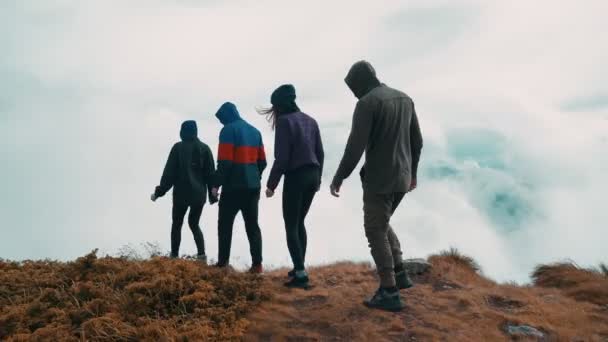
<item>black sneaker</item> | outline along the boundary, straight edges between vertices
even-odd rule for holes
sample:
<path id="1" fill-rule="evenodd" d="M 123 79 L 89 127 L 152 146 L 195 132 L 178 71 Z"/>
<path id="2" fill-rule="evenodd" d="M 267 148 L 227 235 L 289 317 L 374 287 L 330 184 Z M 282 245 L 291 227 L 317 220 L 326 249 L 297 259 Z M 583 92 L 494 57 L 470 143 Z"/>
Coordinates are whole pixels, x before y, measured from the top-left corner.
<path id="1" fill-rule="evenodd" d="M 398 289 L 394 289 L 396 290 L 391 292 L 383 288 L 379 288 L 372 298 L 364 301 L 364 305 L 370 308 L 378 309 L 393 312 L 399 312 L 404 308 L 404 304 L 401 300 L 400 295 Z"/>
<path id="2" fill-rule="evenodd" d="M 398 272 L 395 272 L 395 277 L 396 285 L 398 289 L 407 289 L 413 287 L 414 285 L 412 281 L 405 270 L 402 270 Z"/>
<path id="3" fill-rule="evenodd" d="M 287 273 L 287 275 L 290 279 L 291 278 L 295 277 L 295 271 L 296 273 L 295 269 L 293 269 L 291 270 Z"/>
<path id="4" fill-rule="evenodd" d="M 294 288 L 309 289 L 310 287 L 308 274 L 304 271 L 300 271 L 296 272 L 294 270 L 294 277 L 283 285 L 289 288 Z"/>
<path id="5" fill-rule="evenodd" d="M 196 257 L 197 261 L 201 262 L 202 264 L 207 265 L 207 256 L 204 254 L 198 254 Z"/>

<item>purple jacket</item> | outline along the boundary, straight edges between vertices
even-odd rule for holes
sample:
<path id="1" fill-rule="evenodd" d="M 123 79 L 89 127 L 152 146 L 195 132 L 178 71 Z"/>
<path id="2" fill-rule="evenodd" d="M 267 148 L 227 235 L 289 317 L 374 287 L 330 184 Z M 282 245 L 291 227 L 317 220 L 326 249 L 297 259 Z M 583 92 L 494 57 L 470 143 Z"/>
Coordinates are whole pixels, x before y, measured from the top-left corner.
<path id="1" fill-rule="evenodd" d="M 319 127 L 317 123 L 313 118 L 306 114 L 301 112 L 297 112 L 289 114 L 285 114 L 278 117 L 276 127 L 274 152 L 275 156 L 275 160 L 266 187 L 274 191 L 277 187 L 283 175 L 305 166 L 310 166 L 314 165 L 319 167 L 322 175 L 324 159 L 324 152 Z"/>

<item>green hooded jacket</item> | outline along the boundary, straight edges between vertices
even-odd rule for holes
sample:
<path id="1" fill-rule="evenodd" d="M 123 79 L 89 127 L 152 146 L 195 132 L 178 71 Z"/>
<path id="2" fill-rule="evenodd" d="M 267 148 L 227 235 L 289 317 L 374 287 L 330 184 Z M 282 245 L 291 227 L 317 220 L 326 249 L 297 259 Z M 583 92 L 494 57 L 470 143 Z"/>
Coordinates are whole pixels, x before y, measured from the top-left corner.
<path id="1" fill-rule="evenodd" d="M 359 100 L 354 111 L 351 130 L 342 160 L 333 180 L 333 186 L 340 186 L 345 178 L 349 177 L 365 152 L 365 163 L 361 173 L 364 190 L 372 193 L 383 194 L 409 191 L 411 180 L 417 176 L 417 169 L 423 143 L 419 125 L 413 101 L 409 96 L 402 92 L 382 84 L 377 78 L 374 68 L 367 61 L 361 61 L 354 64 L 344 80 Z"/>
<path id="2" fill-rule="evenodd" d="M 196 123 L 193 121 L 185 121 L 182 125 L 180 133 L 181 141 L 175 144 L 171 150 L 162 175 L 160 185 L 155 188 L 155 196 L 162 197 L 173 187 L 173 198 L 174 202 L 191 205 L 197 205 L 204 204 L 207 199 L 207 193 L 211 197 L 212 182 L 215 172 L 215 162 L 211 151 L 209 147 L 198 139 Z M 212 204 L 217 199 L 211 198 Z"/>

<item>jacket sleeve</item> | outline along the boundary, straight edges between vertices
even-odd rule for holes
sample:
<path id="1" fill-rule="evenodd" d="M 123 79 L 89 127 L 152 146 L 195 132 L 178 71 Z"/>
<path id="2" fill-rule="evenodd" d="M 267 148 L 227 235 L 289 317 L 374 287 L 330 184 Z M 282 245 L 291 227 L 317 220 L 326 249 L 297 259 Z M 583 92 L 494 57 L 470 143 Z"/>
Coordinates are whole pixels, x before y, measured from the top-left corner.
<path id="1" fill-rule="evenodd" d="M 413 113 L 412 120 L 410 126 L 410 142 L 412 157 L 412 176 L 414 179 L 417 178 L 417 171 L 423 145 L 423 140 L 417 116 L 413 103 Z"/>
<path id="2" fill-rule="evenodd" d="M 318 162 L 319 160 L 320 166 L 320 171 L 322 177 L 324 166 L 324 161 L 325 155 L 320 130 L 317 123 L 316 135 L 316 139 L 315 152 Z"/>
<path id="3" fill-rule="evenodd" d="M 235 155 L 234 138 L 234 134 L 230 128 L 224 127 L 220 133 L 220 141 L 218 149 L 217 164 L 217 169 L 215 176 L 214 186 L 219 187 L 224 186 L 230 176 L 234 162 Z"/>
<path id="4" fill-rule="evenodd" d="M 175 144 L 171 150 L 168 159 L 164 168 L 160 183 L 160 185 L 155 188 L 155 196 L 160 197 L 164 196 L 174 185 L 175 183 L 179 166 L 179 160 L 178 155 L 177 144 Z"/>
<path id="5" fill-rule="evenodd" d="M 372 125 L 373 119 L 373 112 L 367 106 L 369 105 L 359 100 L 354 112 L 352 126 L 349 138 L 341 161 L 332 182 L 333 185 L 338 186 L 342 184 L 343 180 L 349 177 L 359 162 L 367 146 Z"/>
<path id="6" fill-rule="evenodd" d="M 258 149 L 258 154 L 257 163 L 260 176 L 261 177 L 263 173 L 267 166 L 267 163 L 265 149 L 263 141 L 261 134 L 260 135 L 260 145 Z"/>
<path id="7" fill-rule="evenodd" d="M 274 191 L 277 188 L 282 176 L 284 175 L 288 167 L 290 158 L 291 146 L 288 121 L 283 120 L 278 120 L 277 123 L 275 135 L 274 154 L 275 160 L 273 164 L 267 184 L 267 188 Z"/>
<path id="8" fill-rule="evenodd" d="M 203 176 L 207 185 L 207 189 L 209 197 L 211 197 L 211 191 L 213 187 L 213 181 L 215 177 L 215 163 L 213 155 L 209 147 L 205 145 L 205 155 L 203 171 Z"/>

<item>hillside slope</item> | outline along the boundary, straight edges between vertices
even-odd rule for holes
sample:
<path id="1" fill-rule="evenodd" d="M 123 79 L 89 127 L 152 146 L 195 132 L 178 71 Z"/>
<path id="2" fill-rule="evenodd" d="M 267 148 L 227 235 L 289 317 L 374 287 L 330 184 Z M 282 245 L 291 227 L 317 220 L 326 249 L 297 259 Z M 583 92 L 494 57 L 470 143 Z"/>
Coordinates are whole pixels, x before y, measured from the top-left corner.
<path id="1" fill-rule="evenodd" d="M 97 257 L 95 251 L 73 262 L 65 263 L 49 261 L 8 262 L 0 260 L 0 341 L 190 341 L 213 340 L 217 341 L 234 340 L 242 337 L 248 323 L 244 316 L 256 307 L 259 302 L 268 298 L 262 287 L 263 279 L 246 274 L 220 271 L 191 260 L 156 257 L 146 260 L 130 260 L 125 258 Z"/>
<path id="2" fill-rule="evenodd" d="M 367 309 L 361 302 L 377 288 L 375 271 L 367 265 L 344 263 L 310 269 L 316 286 L 311 291 L 283 289 L 281 284 L 285 276 L 285 270 L 273 272 L 266 276 L 266 286 L 273 294 L 273 300 L 264 303 L 247 317 L 252 323 L 247 331 L 246 340 L 253 341 L 464 341 L 497 341 L 514 339 L 552 341 L 608 341 L 608 277 L 601 274 L 579 269 L 571 265 L 541 266 L 535 275 L 536 282 L 548 287 L 532 286 L 499 285 L 477 274 L 473 261 L 454 252 L 430 258 L 433 269 L 427 274 L 414 277 L 416 284 L 414 288 L 402 291 L 407 307 L 402 313 L 390 313 Z M 517 334 L 523 331 L 529 335 Z"/>
<path id="3" fill-rule="evenodd" d="M 389 313 L 368 309 L 361 304 L 363 299 L 374 291 L 377 285 L 375 271 L 366 264 L 341 263 L 309 269 L 315 287 L 307 291 L 282 288 L 286 270 L 272 271 L 260 276 L 214 269 L 191 260 L 173 260 L 162 257 L 140 260 L 107 257 L 99 258 L 93 253 L 69 263 L 46 261 L 13 262 L 0 260 L 0 341 L 224 341 L 229 340 L 274 341 L 497 341 L 513 339 L 551 341 L 608 341 L 608 277 L 602 273 L 580 269 L 570 264 L 540 266 L 533 275 L 535 286 L 498 285 L 478 274 L 473 261 L 452 251 L 429 259 L 432 267 L 429 272 L 415 276 L 416 287 L 402 292 L 407 305 L 402 313 Z"/>

